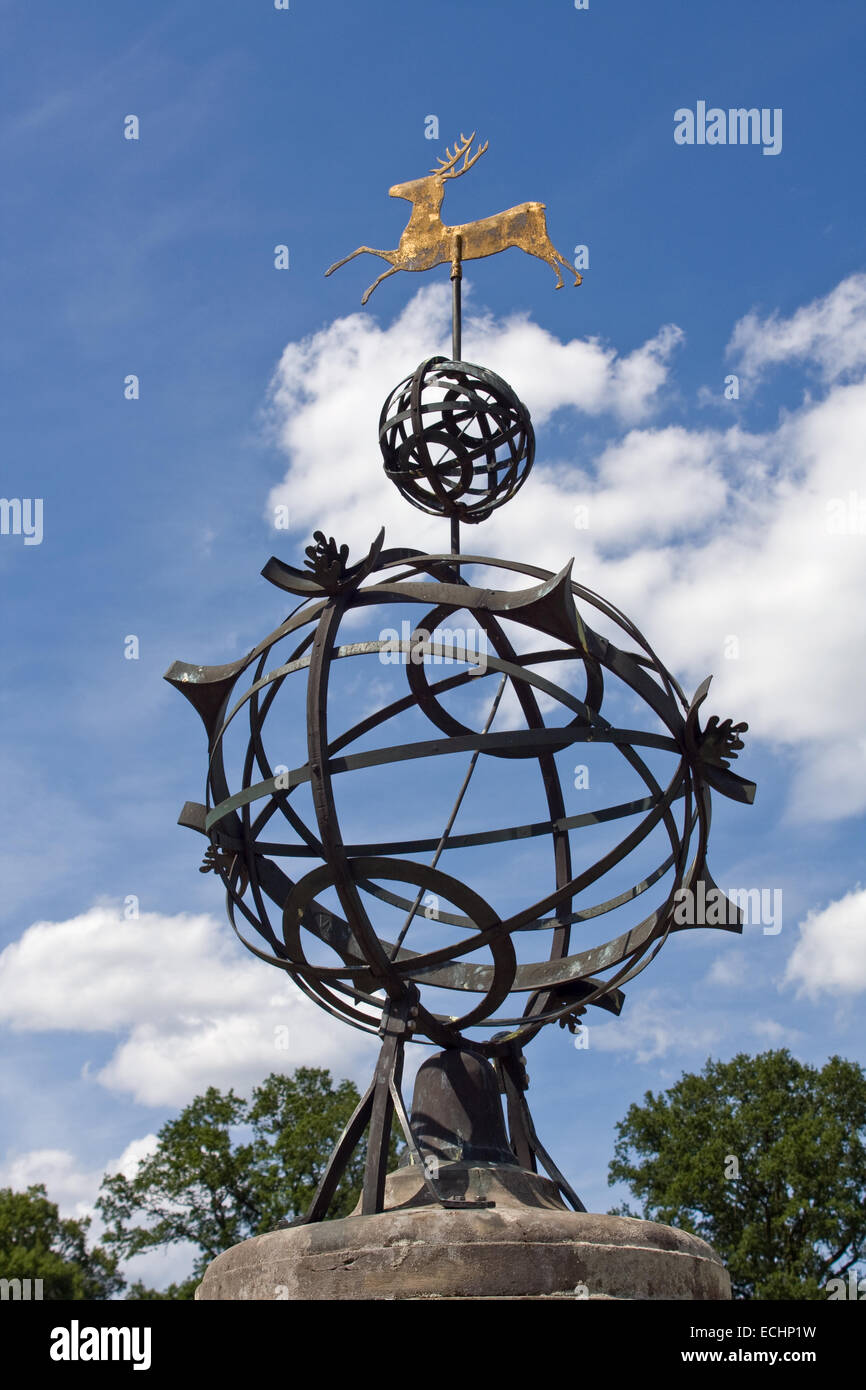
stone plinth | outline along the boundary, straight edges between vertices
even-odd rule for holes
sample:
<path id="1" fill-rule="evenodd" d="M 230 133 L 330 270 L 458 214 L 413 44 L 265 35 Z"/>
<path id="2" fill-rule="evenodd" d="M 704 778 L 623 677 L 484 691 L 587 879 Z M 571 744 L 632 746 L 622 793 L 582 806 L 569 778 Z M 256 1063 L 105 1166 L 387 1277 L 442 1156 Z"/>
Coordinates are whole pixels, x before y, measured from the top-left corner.
<path id="1" fill-rule="evenodd" d="M 509 1165 L 454 1163 L 441 1165 L 438 1176 L 449 1195 L 484 1199 L 496 1203 L 488 1208 L 448 1209 L 431 1204 L 418 1170 L 410 1165 L 388 1176 L 384 1212 L 279 1230 L 247 1240 L 218 1256 L 208 1267 L 195 1298 L 205 1300 L 461 1300 L 506 1299 L 725 1300 L 731 1297 L 729 1277 L 720 1259 L 705 1241 L 669 1226 L 628 1218 L 566 1210 L 550 1180 Z"/>

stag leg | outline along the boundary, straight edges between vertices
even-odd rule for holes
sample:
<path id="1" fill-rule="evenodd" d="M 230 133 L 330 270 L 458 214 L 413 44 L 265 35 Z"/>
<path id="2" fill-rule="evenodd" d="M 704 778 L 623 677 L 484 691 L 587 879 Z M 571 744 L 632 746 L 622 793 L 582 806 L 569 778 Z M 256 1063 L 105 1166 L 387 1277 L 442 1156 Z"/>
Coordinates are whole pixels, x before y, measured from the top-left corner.
<path id="1" fill-rule="evenodd" d="M 564 283 L 561 274 L 560 265 L 575 276 L 574 283 L 578 287 L 582 282 L 582 276 L 575 270 L 574 266 L 563 257 L 549 241 L 546 250 L 530 250 L 530 254 L 535 255 L 553 268 L 557 277 L 556 289 L 562 288 Z"/>
<path id="2" fill-rule="evenodd" d="M 557 277 L 556 289 L 563 288 L 564 284 L 560 270 L 558 260 L 558 254 L 550 244 L 549 250 L 529 250 L 529 254 L 533 255 L 550 265 L 554 270 Z"/>
<path id="3" fill-rule="evenodd" d="M 550 265 L 555 271 L 557 278 L 556 289 L 564 287 L 560 267 L 563 267 L 575 276 L 574 285 L 579 286 L 582 282 L 582 278 L 573 265 L 562 256 L 555 247 L 550 239 L 543 208 L 538 206 L 538 219 L 534 225 L 541 244 L 542 250 L 532 250 L 531 254 L 536 255 Z"/>
<path id="4" fill-rule="evenodd" d="M 559 263 L 567 270 L 575 276 L 574 283 L 575 287 L 580 286 L 582 282 L 582 276 L 575 268 L 573 264 L 568 261 L 557 251 L 555 247 L 552 248 Z"/>
<path id="5" fill-rule="evenodd" d="M 400 266 L 393 266 L 381 274 L 365 292 L 361 301 L 363 306 L 367 301 L 374 290 L 382 281 L 400 270 Z"/>
<path id="6" fill-rule="evenodd" d="M 364 253 L 368 253 L 376 255 L 388 260 L 393 253 L 383 249 L 373 248 L 363 245 L 355 250 L 346 257 L 331 265 L 325 272 L 325 276 L 328 276 L 336 270 L 358 255 Z"/>

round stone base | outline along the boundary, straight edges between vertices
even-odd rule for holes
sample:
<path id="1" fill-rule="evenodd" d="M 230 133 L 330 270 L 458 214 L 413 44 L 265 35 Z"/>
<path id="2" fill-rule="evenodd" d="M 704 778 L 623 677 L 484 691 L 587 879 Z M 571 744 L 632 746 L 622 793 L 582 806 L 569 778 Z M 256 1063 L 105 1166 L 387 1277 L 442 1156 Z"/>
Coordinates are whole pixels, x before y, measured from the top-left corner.
<path id="1" fill-rule="evenodd" d="M 428 1204 L 420 1193 L 409 1195 L 411 1173 L 389 1177 L 390 1192 L 409 1202 L 375 1215 L 358 1216 L 274 1231 L 248 1240 L 222 1253 L 209 1266 L 195 1295 L 199 1300 L 460 1300 L 505 1299 L 725 1300 L 731 1297 L 730 1279 L 721 1261 L 705 1241 L 674 1228 L 632 1218 L 569 1211 L 550 1202 L 546 1179 L 496 1165 L 497 1173 L 464 1167 L 463 1192 L 469 1197 L 483 1187 L 496 1206 L 458 1210 Z"/>

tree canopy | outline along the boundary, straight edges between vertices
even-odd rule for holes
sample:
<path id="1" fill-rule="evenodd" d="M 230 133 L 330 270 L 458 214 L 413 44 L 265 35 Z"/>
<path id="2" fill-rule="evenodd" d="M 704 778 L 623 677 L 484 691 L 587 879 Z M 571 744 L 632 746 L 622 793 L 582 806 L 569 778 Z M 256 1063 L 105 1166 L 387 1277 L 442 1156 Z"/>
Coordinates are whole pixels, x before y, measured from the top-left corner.
<path id="1" fill-rule="evenodd" d="M 752 1057 L 742 1052 L 726 1063 L 709 1060 L 701 1074 L 686 1074 L 664 1094 L 645 1093 L 643 1105 L 633 1104 L 617 1127 L 616 1155 L 609 1168 L 609 1182 L 625 1181 L 642 1204 L 640 1213 L 623 1206 L 616 1211 L 677 1226 L 707 1239 L 728 1265 L 735 1297 L 792 1300 L 825 1298 L 827 1281 L 846 1272 L 866 1258 L 866 1074 L 861 1067 L 834 1055 L 821 1070 L 799 1062 L 784 1048 Z"/>
<path id="2" fill-rule="evenodd" d="M 60 1219 L 57 1204 L 48 1200 L 44 1184 L 28 1186 L 26 1192 L 16 1192 L 9 1188 L 0 1189 L 0 1272 L 6 1280 L 42 1280 L 41 1298 L 46 1301 L 102 1300 L 110 1297 L 124 1286 L 124 1279 L 117 1271 L 118 1256 L 98 1246 L 88 1250 L 86 1238 L 91 1219 Z M 31 1298 L 36 1295 L 31 1281 Z"/>
<path id="3" fill-rule="evenodd" d="M 347 1079 L 334 1086 L 327 1069 L 298 1068 L 293 1075 L 272 1074 L 252 1092 L 250 1100 L 211 1087 L 159 1130 L 157 1147 L 129 1179 L 121 1173 L 104 1179 L 97 1205 L 108 1227 L 104 1242 L 125 1258 L 159 1247 L 188 1241 L 198 1248 L 191 1279 L 160 1294 L 135 1283 L 128 1298 L 190 1298 L 207 1264 L 219 1253 L 242 1240 L 273 1229 L 280 1220 L 302 1214 L 312 1198 L 332 1150 L 360 1098 L 355 1085 Z M 328 1216 L 347 1216 L 359 1198 L 366 1148 L 361 1144 L 338 1188 Z"/>

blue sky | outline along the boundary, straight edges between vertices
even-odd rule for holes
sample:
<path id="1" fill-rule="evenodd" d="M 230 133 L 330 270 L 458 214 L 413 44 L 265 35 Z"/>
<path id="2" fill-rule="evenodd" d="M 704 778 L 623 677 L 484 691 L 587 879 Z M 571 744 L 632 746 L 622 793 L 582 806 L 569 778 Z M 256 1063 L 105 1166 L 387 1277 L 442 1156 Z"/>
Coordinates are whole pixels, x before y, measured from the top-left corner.
<path id="1" fill-rule="evenodd" d="M 372 1066 L 373 1045 L 325 1020 L 231 941 L 215 879 L 197 873 L 202 842 L 174 824 L 183 801 L 202 799 L 205 744 L 194 715 L 160 677 L 174 658 L 215 664 L 238 656 L 278 623 L 289 605 L 258 573 L 271 553 L 297 564 L 316 524 L 364 550 L 383 521 L 390 543 L 441 547 L 445 529 L 402 504 L 382 476 L 374 426 L 387 390 L 448 340 L 448 271 L 393 276 L 359 307 L 382 263 L 362 256 L 326 280 L 324 268 L 360 244 L 396 247 L 409 206 L 386 197 L 392 183 L 422 176 L 463 130 L 490 142 L 483 160 L 445 193 L 444 217 L 461 223 L 529 199 L 545 202 L 551 239 L 567 258 L 589 247 L 583 286 L 554 292 L 550 269 L 516 251 L 466 267 L 464 355 L 503 374 L 530 408 L 538 433 L 537 466 L 519 497 L 472 537 L 480 549 L 558 568 L 574 554 L 576 577 L 628 612 L 690 693 L 714 671 L 708 711 L 751 723 L 737 770 L 759 783 L 752 809 L 717 798 L 709 865 L 720 884 L 783 890 L 783 930 L 680 934 L 630 990 L 621 1020 L 593 1022 L 586 1052 L 555 1028 L 531 1046 L 532 1103 L 540 1134 L 590 1206 L 605 1210 L 614 1125 L 632 1101 L 714 1058 L 783 1044 L 813 1064 L 836 1052 L 864 1062 L 859 1016 L 866 983 L 866 894 L 863 890 L 866 499 L 862 446 L 866 411 L 862 5 L 608 3 L 349 4 L 104 3 L 0 6 L 0 43 L 7 59 L 0 122 L 4 198 L 2 495 L 43 501 L 42 544 L 0 535 L 3 618 L 0 1022 L 8 1061 L 0 1083 L 0 1180 L 45 1182 L 67 1211 L 88 1210 L 105 1167 L 137 1156 L 160 1124 L 209 1083 L 246 1089 L 274 1068 L 317 1063 L 362 1082 Z M 698 106 L 782 110 L 782 148 L 675 144 L 675 111 Z M 181 1255 L 140 1267 L 155 1282 L 184 1272 Z M 288 504 L 292 530 L 274 529 L 279 502 Z M 279 1021 L 289 1022 L 289 1051 L 273 1045 Z M 140 399 L 123 398 L 128 373 L 140 377 Z M 139 140 L 123 139 L 127 115 L 139 116 Z M 274 269 L 278 244 L 289 246 L 290 269 Z M 139 638 L 139 659 L 124 659 L 126 636 Z M 728 375 L 739 377 L 739 398 L 724 398 Z M 575 507 L 587 506 L 588 529 L 574 528 Z"/>

